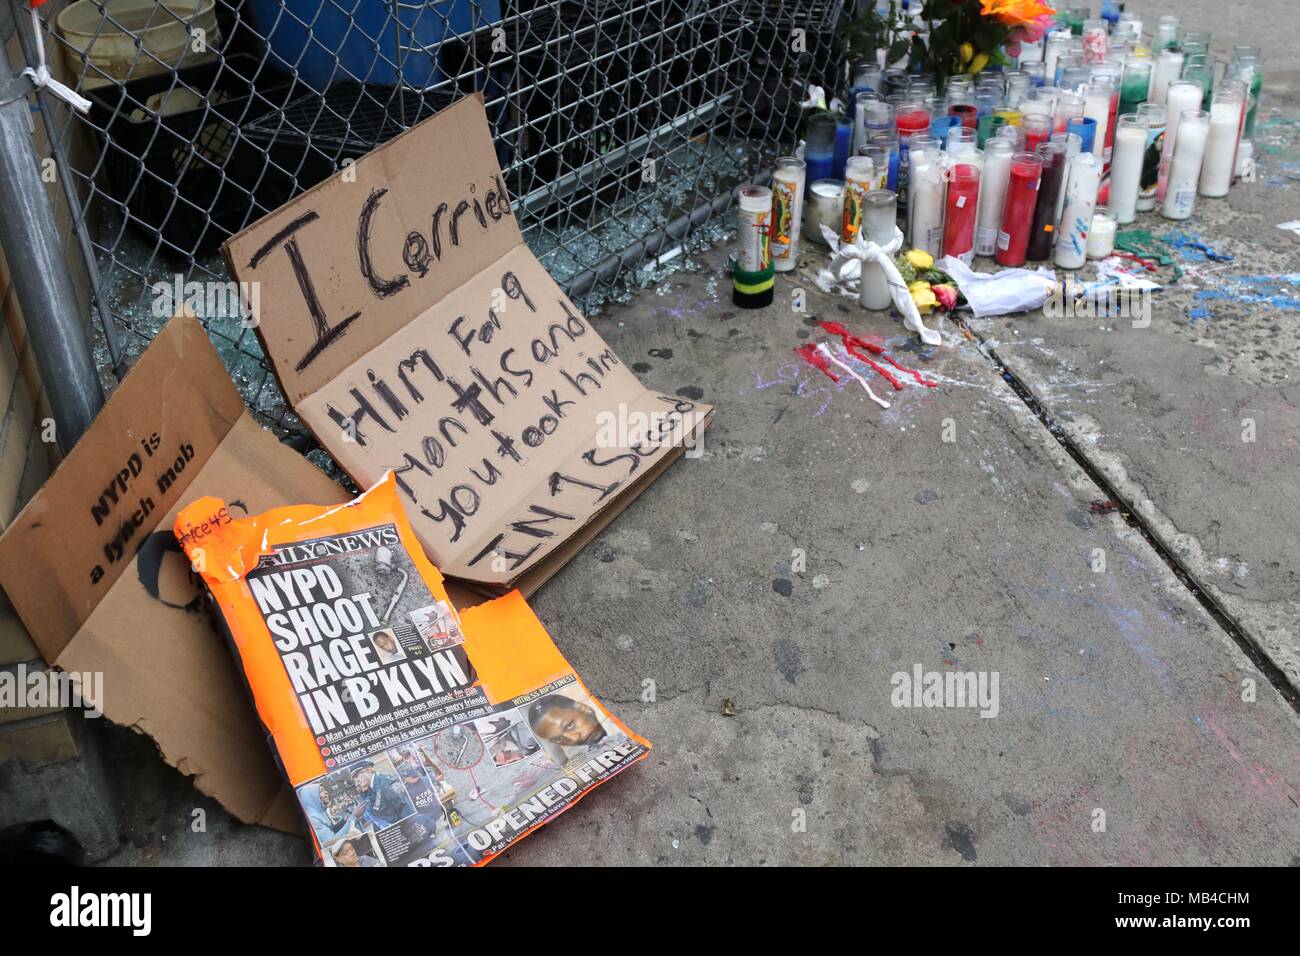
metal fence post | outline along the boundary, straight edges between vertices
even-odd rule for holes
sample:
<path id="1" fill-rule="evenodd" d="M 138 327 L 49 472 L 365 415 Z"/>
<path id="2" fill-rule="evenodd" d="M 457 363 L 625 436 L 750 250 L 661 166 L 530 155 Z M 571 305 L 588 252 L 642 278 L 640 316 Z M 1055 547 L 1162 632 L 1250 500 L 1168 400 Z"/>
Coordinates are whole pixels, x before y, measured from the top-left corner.
<path id="1" fill-rule="evenodd" d="M 0 46 L 0 169 L 0 239 L 54 419 L 58 446 L 66 454 L 89 426 L 105 401 L 70 271 L 55 226 L 54 212 L 39 172 L 39 162 L 33 145 L 30 107 L 26 97 L 21 95 L 23 80 L 13 76 L 6 51 Z"/>

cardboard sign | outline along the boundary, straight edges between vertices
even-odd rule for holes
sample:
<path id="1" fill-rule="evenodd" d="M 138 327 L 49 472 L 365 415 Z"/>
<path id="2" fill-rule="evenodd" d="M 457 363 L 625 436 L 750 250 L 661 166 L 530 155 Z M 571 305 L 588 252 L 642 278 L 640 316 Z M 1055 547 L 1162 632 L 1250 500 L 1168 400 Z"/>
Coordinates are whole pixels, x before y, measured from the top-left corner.
<path id="1" fill-rule="evenodd" d="M 364 488 L 393 469 L 418 538 L 443 573 L 491 590 L 534 590 L 666 467 L 708 422 L 710 406 L 646 390 L 561 291 L 524 244 L 499 171 L 481 95 L 464 98 L 235 236 L 223 248 L 233 277 L 259 284 L 259 337 L 292 406 L 338 463 Z"/>
<path id="2" fill-rule="evenodd" d="M 103 700 L 95 702 L 109 719 L 152 736 L 167 762 L 196 777 L 196 786 L 241 819 L 300 833 L 302 820 L 275 766 L 227 645 L 211 626 L 207 602 L 170 530 L 181 505 L 203 495 L 221 495 L 246 514 L 305 500 L 325 504 L 347 501 L 345 489 L 253 421 L 203 328 L 192 318 L 178 317 L 160 332 L 77 445 L 0 538 L 0 582 L 47 662 L 70 672 L 102 672 Z"/>

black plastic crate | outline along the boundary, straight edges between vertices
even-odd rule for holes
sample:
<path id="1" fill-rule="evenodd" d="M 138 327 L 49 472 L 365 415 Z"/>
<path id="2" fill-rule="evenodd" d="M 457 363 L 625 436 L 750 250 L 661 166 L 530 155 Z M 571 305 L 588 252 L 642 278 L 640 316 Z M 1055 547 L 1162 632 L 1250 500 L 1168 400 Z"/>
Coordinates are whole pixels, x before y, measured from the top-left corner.
<path id="1" fill-rule="evenodd" d="M 220 61 L 90 91 L 91 119 L 105 141 L 104 166 L 111 194 L 126 207 L 131 225 L 151 235 L 159 234 L 173 252 L 198 256 L 211 251 L 226 238 L 293 196 L 296 178 L 240 133 L 240 124 L 251 118 L 278 111 L 291 95 L 292 82 L 259 67 L 257 59 L 247 56 L 232 56 Z"/>
<path id="2" fill-rule="evenodd" d="M 357 158 L 453 103 L 456 96 L 449 92 L 424 92 L 383 85 L 344 81 L 331 85 L 324 93 L 313 91 L 298 95 L 277 112 L 261 116 L 243 125 L 243 132 L 249 141 L 268 147 L 306 150 L 336 165 L 342 158 Z"/>

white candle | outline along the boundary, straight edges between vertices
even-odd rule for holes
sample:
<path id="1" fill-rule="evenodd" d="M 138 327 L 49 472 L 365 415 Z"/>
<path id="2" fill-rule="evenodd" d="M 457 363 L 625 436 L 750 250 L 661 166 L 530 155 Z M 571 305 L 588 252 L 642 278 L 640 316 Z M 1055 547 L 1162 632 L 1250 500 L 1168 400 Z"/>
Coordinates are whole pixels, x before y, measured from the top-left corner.
<path id="1" fill-rule="evenodd" d="M 1117 224 L 1115 219 L 1108 206 L 1098 206 L 1094 212 L 1092 227 L 1088 237 L 1087 248 L 1087 258 L 1098 259 L 1105 258 L 1113 253 Z"/>
<path id="2" fill-rule="evenodd" d="M 1181 120 L 1185 112 L 1199 110 L 1203 99 L 1203 89 L 1199 83 L 1179 81 L 1171 84 L 1167 92 L 1166 107 L 1167 124 L 1162 153 L 1158 191 L 1158 198 L 1162 203 L 1167 193 L 1167 181 L 1173 158 Z"/>
<path id="3" fill-rule="evenodd" d="M 835 234 L 839 233 L 842 223 L 843 199 L 845 186 L 843 180 L 827 179 L 818 179 L 811 184 L 804 210 L 804 232 L 807 238 L 823 246 L 827 244 L 820 227 L 825 226 Z"/>
<path id="4" fill-rule="evenodd" d="M 1162 210 L 1163 217 L 1174 220 L 1183 220 L 1189 218 L 1193 210 L 1209 132 L 1210 114 L 1200 110 L 1188 110 L 1183 113 L 1178 131 L 1178 141 L 1170 168 Z"/>
<path id="5" fill-rule="evenodd" d="M 1094 83 L 1084 87 L 1084 116 L 1096 120 L 1096 128 L 1091 151 L 1096 156 L 1103 156 L 1108 129 L 1112 88 L 1109 83 Z"/>
<path id="6" fill-rule="evenodd" d="M 864 198 L 861 230 L 867 240 L 883 247 L 892 241 L 897 234 L 896 219 L 896 195 L 891 191 L 882 189 L 869 192 Z M 859 291 L 859 302 L 865 309 L 882 310 L 890 308 L 893 303 L 888 279 L 882 267 L 875 261 L 863 262 Z"/>
<path id="7" fill-rule="evenodd" d="M 1208 135 L 1199 186 L 1200 195 L 1208 197 L 1222 197 L 1228 194 L 1233 177 L 1244 85 L 1234 83 L 1225 86 L 1215 93 L 1211 105 Z"/>
<path id="8" fill-rule="evenodd" d="M 997 236 L 1001 223 L 1009 180 L 1012 158 L 1016 149 L 1015 144 L 1007 140 L 995 138 L 986 142 L 985 155 L 985 166 L 981 182 L 978 204 L 975 251 L 977 256 L 994 256 Z"/>
<path id="9" fill-rule="evenodd" d="M 1148 102 L 1159 104 L 1165 104 L 1168 88 L 1181 74 L 1185 56 L 1180 50 L 1172 49 L 1165 49 L 1160 52 L 1153 71 L 1151 91 Z"/>
<path id="10" fill-rule="evenodd" d="M 806 175 L 804 161 L 794 157 L 783 157 L 778 159 L 774 170 L 772 190 L 773 194 L 772 224 L 773 234 L 771 242 L 772 258 L 775 271 L 784 272 L 794 270 L 798 253 Z"/>
<path id="11" fill-rule="evenodd" d="M 910 241 L 913 248 L 920 249 L 938 257 L 941 252 L 943 224 L 945 153 L 936 147 L 910 150 L 911 176 L 909 183 L 909 203 L 911 227 Z"/>
<path id="12" fill-rule="evenodd" d="M 1147 134 L 1143 121 L 1135 114 L 1128 114 L 1120 117 L 1117 125 L 1111 173 L 1110 206 L 1116 220 L 1120 225 L 1134 222 Z"/>
<path id="13" fill-rule="evenodd" d="M 1089 153 L 1084 153 L 1072 159 L 1069 180 L 1065 190 L 1067 198 L 1055 241 L 1054 262 L 1063 269 L 1080 269 L 1086 262 L 1086 245 L 1091 229 L 1102 172 L 1102 160 Z"/>
<path id="14" fill-rule="evenodd" d="M 1078 133 L 1061 132 L 1052 134 L 1051 142 L 1061 143 L 1065 150 L 1065 167 L 1063 173 L 1061 186 L 1057 193 L 1053 224 L 1059 224 L 1063 213 L 1066 199 L 1067 186 L 1069 182 L 1071 165 L 1074 159 L 1080 155 L 1082 147 L 1082 139 Z"/>

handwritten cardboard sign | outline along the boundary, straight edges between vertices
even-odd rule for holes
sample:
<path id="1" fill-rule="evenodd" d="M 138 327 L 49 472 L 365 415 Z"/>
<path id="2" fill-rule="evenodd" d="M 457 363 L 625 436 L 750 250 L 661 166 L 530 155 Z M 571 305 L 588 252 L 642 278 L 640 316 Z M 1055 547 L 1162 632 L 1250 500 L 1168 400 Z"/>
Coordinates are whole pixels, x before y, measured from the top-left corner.
<path id="1" fill-rule="evenodd" d="M 167 761 L 196 779 L 195 784 L 241 819 L 297 832 L 302 825 L 291 796 L 283 785 L 228 649 L 209 621 L 206 600 L 170 530 L 181 505 L 204 495 L 222 495 L 244 514 L 302 502 L 329 504 L 347 500 L 345 489 L 253 421 L 202 326 L 193 318 L 177 317 L 158 334 L 71 453 L 0 537 L 0 582 L 47 662 L 72 673 L 102 672 L 104 700 L 95 702 L 109 719 L 153 736 Z"/>
<path id="2" fill-rule="evenodd" d="M 448 575 L 494 590 L 536 588 L 667 466 L 708 422 L 710 406 L 646 390 L 557 286 L 524 244 L 498 165 L 481 96 L 466 97 L 230 239 L 223 248 L 232 276 L 259 285 L 258 335 L 290 403 L 322 444 L 359 485 L 368 486 L 393 469 L 417 535 L 431 558 Z"/>

